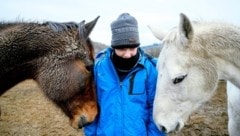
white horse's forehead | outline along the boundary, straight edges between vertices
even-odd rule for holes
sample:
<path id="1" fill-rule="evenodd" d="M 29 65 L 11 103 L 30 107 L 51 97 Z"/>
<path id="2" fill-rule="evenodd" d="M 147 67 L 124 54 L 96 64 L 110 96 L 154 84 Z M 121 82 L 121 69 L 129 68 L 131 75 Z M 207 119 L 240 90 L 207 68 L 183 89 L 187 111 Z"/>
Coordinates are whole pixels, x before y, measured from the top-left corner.
<path id="1" fill-rule="evenodd" d="M 166 72 L 167 73 L 169 73 L 171 78 L 173 78 L 177 75 L 181 74 L 182 73 L 186 73 L 187 68 L 188 56 L 185 52 L 178 49 L 173 45 L 163 45 L 167 47 L 163 48 L 162 52 L 161 52 L 159 61 L 160 63 L 160 71 L 162 74 Z"/>

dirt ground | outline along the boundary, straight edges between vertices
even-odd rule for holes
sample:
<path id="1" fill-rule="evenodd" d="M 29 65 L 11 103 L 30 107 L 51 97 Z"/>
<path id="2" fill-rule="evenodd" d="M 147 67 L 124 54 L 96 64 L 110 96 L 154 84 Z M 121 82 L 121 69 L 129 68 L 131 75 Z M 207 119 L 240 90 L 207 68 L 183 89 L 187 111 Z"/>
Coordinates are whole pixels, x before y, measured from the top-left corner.
<path id="1" fill-rule="evenodd" d="M 35 82 L 31 80 L 27 80 L 10 89 L 10 90 L 0 97 L 1 116 L 0 117 L 0 136 L 83 136 L 82 131 L 73 129 L 69 124 L 68 118 L 45 97 Z M 188 123 L 182 131 L 170 135 L 173 136 L 228 136 L 227 127 L 226 93 L 225 86 L 225 82 L 219 82 L 219 86 L 218 90 L 212 99 L 201 107 L 201 108 L 192 115 Z"/>

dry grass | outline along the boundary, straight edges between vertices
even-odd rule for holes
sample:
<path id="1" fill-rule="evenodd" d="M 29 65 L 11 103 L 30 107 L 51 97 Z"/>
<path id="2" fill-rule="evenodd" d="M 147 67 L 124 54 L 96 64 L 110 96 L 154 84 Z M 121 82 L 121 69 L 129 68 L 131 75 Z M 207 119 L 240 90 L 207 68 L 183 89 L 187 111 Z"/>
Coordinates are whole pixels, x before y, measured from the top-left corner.
<path id="1" fill-rule="evenodd" d="M 68 118 L 45 97 L 35 82 L 31 80 L 27 80 L 19 84 L 11 89 L 3 95 L 0 98 L 1 115 L 0 120 L 0 135 L 3 136 L 68 136 L 83 136 L 82 131 L 73 129 L 69 124 Z M 225 82 L 219 82 L 219 88 L 215 96 L 208 102 L 192 115 L 190 120 L 185 128 L 180 132 L 170 135 L 173 136 L 223 136 L 228 135 L 227 129 L 226 96 L 225 86 Z"/>
<path id="2" fill-rule="evenodd" d="M 69 121 L 67 117 L 63 114 L 61 110 L 55 107 L 44 95 L 35 82 L 31 80 L 27 80 L 19 84 L 11 89 L 6 93 L 0 97 L 1 114 L 0 123 L 0 135 L 3 136 L 50 136 L 82 136 L 82 132 L 74 129 L 69 125 Z"/>

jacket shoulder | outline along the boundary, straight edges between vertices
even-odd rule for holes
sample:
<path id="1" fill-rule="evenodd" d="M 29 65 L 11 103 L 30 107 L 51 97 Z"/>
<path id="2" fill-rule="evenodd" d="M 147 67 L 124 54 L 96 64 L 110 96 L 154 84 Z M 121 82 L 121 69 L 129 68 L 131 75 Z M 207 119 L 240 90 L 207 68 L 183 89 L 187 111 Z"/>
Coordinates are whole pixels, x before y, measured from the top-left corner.
<path id="1" fill-rule="evenodd" d="M 149 61 L 155 68 L 157 64 L 157 58 L 154 57 L 146 53 L 144 53 L 144 57 L 145 56 L 147 61 Z"/>
<path id="2" fill-rule="evenodd" d="M 108 49 L 103 49 L 102 51 L 98 52 L 95 58 L 95 62 L 98 62 L 104 58 L 107 54 Z"/>

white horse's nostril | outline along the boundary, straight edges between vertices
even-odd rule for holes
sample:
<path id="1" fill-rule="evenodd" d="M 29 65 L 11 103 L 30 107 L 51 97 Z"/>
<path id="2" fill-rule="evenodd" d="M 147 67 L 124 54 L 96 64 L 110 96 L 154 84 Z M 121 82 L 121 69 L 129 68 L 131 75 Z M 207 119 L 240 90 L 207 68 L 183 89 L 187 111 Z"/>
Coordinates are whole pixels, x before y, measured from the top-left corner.
<path id="1" fill-rule="evenodd" d="M 161 125 L 159 125 L 159 130 L 165 133 L 170 133 L 175 131 L 179 131 L 181 128 L 181 124 L 179 121 L 174 128 L 173 126 L 173 130 L 170 129 L 169 131 L 165 126 Z"/>
<path id="2" fill-rule="evenodd" d="M 159 126 L 160 131 L 164 132 L 165 134 L 167 131 L 167 130 L 164 126 L 160 125 Z"/>
<path id="3" fill-rule="evenodd" d="M 178 122 L 175 129 L 177 131 L 179 131 L 181 127 L 180 123 Z"/>

